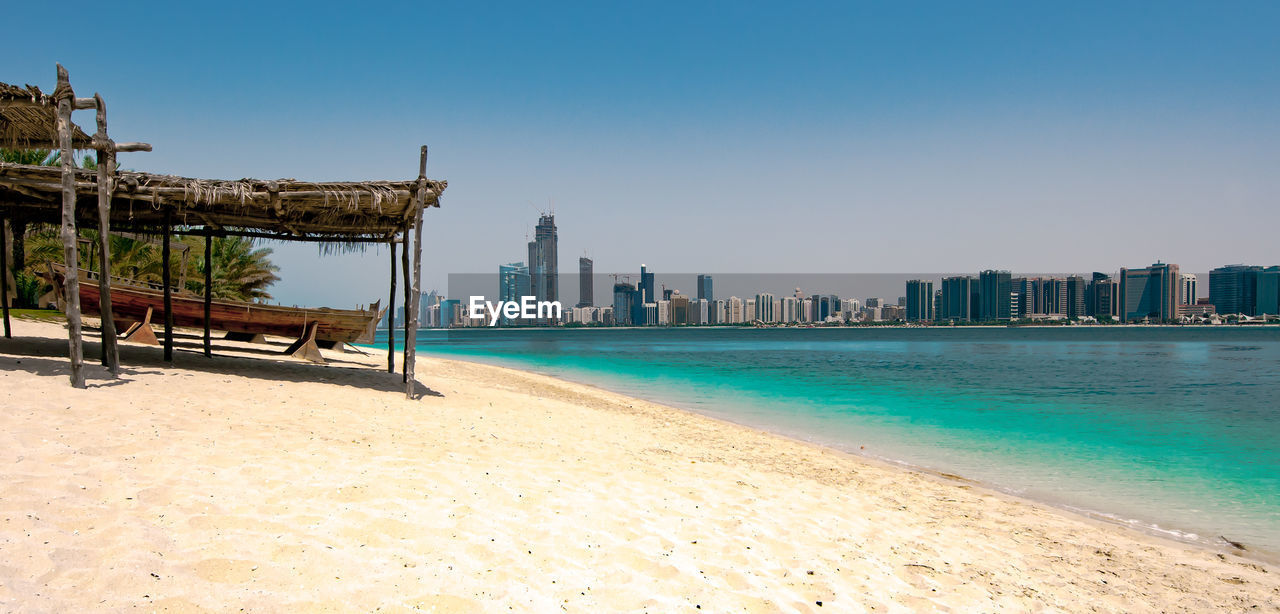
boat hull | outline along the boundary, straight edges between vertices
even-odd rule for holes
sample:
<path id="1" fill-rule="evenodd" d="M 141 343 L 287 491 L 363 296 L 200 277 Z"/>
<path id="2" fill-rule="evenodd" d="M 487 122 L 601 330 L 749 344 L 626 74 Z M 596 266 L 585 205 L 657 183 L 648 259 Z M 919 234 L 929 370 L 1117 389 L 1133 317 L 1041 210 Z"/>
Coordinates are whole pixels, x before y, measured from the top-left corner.
<path id="1" fill-rule="evenodd" d="M 320 341 L 351 343 L 372 343 L 375 326 L 382 314 L 375 306 L 373 310 L 341 310 L 325 308 L 305 308 L 277 306 L 234 301 L 212 300 L 209 321 L 210 329 L 230 332 L 300 338 L 310 323 L 316 322 L 315 338 Z M 146 316 L 148 307 L 152 309 L 152 323 L 162 323 L 165 317 L 163 291 L 154 289 L 121 284 L 113 281 L 111 288 L 112 314 L 117 321 L 142 322 Z M 205 323 L 203 298 L 186 293 L 174 293 L 171 298 L 174 326 L 202 328 Z M 88 315 L 100 315 L 99 287 L 97 279 L 90 279 L 82 272 L 79 291 L 82 312 Z"/>

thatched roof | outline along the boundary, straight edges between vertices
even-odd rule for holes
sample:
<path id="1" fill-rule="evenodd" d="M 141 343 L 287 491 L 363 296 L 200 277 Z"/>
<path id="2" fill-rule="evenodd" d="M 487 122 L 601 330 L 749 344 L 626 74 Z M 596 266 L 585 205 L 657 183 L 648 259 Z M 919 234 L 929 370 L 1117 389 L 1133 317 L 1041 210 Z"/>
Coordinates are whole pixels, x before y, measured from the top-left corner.
<path id="1" fill-rule="evenodd" d="M 271 181 L 253 179 L 211 180 L 126 171 L 115 173 L 110 224 L 113 229 L 153 233 L 163 228 L 163 205 L 173 206 L 175 225 L 213 228 L 218 231 L 293 240 L 352 242 L 389 240 L 415 220 L 418 181 L 309 182 L 286 179 Z M 0 163 L 0 212 L 32 221 L 58 223 L 61 213 L 61 172 L 59 168 Z M 77 169 L 75 173 L 79 220 L 97 220 L 97 192 L 96 171 Z M 439 206 L 439 197 L 448 184 L 444 181 L 423 180 L 423 206 Z"/>
<path id="2" fill-rule="evenodd" d="M 38 87 L 30 85 L 23 87 L 0 83 L 0 146 L 12 149 L 55 149 L 59 148 L 57 128 L 57 101 L 54 95 L 45 95 Z M 72 145 L 74 149 L 91 149 L 92 138 L 77 126 L 73 126 L 73 140 Z"/>

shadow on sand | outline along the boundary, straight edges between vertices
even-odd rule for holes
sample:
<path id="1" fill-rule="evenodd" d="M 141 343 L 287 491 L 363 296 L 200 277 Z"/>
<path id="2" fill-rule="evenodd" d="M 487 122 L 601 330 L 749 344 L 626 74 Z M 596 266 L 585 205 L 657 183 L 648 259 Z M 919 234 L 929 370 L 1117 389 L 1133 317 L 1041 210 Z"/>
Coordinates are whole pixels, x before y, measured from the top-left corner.
<path id="1" fill-rule="evenodd" d="M 114 378 L 100 363 L 101 350 L 100 331 L 85 326 L 83 346 L 86 384 L 88 388 L 126 385 L 138 375 L 159 373 L 161 369 L 170 367 L 199 372 L 239 376 L 268 381 L 291 382 L 320 382 L 384 392 L 403 394 L 405 387 L 402 375 L 372 367 L 366 362 L 342 359 L 337 352 L 326 352 L 327 365 L 314 364 L 286 356 L 281 352 L 289 344 L 271 341 L 257 344 L 230 342 L 216 338 L 212 340 L 213 357 L 203 356 L 203 337 L 198 334 L 175 332 L 173 364 L 164 362 L 162 347 L 119 343 L 121 369 L 120 378 Z M 25 371 L 40 376 L 70 378 L 67 338 L 15 335 L 14 339 L 0 339 L 0 369 Z M 414 398 L 444 396 L 417 382 Z"/>

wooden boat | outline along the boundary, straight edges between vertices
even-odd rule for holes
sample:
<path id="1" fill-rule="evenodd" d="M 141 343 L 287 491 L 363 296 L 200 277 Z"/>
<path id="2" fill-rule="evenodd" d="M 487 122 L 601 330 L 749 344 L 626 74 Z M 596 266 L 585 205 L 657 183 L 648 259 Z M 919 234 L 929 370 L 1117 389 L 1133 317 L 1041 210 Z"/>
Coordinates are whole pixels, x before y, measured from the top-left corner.
<path id="1" fill-rule="evenodd" d="M 285 352 L 322 363 L 315 342 L 331 347 L 339 343 L 371 343 L 374 338 L 374 329 L 385 311 L 378 308 L 379 302 L 373 303 L 369 309 L 344 310 L 325 308 L 302 308 L 215 299 L 211 301 L 209 328 L 243 336 L 272 335 L 293 338 L 299 340 Z M 126 340 L 152 344 L 157 343 L 150 326 L 153 321 L 164 322 L 163 287 L 113 276 L 111 286 L 112 314 L 125 332 L 120 335 Z M 204 328 L 204 297 L 184 290 L 174 290 L 171 296 L 174 326 Z M 100 315 L 99 286 L 96 274 L 81 270 L 79 274 L 79 290 L 81 310 L 88 315 Z M 66 267 L 52 265 L 50 273 L 56 291 L 60 295 Z M 122 324 L 126 322 L 133 323 L 126 329 Z"/>

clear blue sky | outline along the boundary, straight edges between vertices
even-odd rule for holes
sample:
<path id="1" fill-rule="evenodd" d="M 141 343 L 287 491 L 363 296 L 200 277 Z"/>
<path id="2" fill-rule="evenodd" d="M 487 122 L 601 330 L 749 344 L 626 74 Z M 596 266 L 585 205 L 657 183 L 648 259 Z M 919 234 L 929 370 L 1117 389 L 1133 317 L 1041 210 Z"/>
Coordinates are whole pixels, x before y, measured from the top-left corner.
<path id="1" fill-rule="evenodd" d="M 93 4 L 64 12 L 28 2 L 4 7 L 7 34 L 0 81 L 53 87 L 55 61 L 67 65 L 79 94 L 102 93 L 109 103 L 113 137 L 152 142 L 156 152 L 123 156 L 123 165 L 143 170 L 219 178 L 394 179 L 415 177 L 418 145 L 431 145 L 430 175 L 451 181 L 442 208 L 427 215 L 427 287 L 444 287 L 447 273 L 492 272 L 500 262 L 525 259 L 524 235 L 550 200 L 556 205 L 562 270 L 576 270 L 576 257 L 587 250 L 600 272 L 635 270 L 642 261 L 658 272 L 915 272 L 1008 268 L 1017 271 L 1110 271 L 1162 259 L 1198 272 L 1228 262 L 1280 264 L 1280 3 L 885 3 L 865 4 L 635 3 L 410 3 L 401 5 L 310 2 L 280 9 L 264 3 L 116 4 L 104 15 Z M 386 252 L 318 259 L 314 246 L 274 246 L 283 274 L 274 294 L 283 302 L 344 306 L 385 295 Z M 77 19 L 68 32 L 54 28 L 60 13 Z"/>

